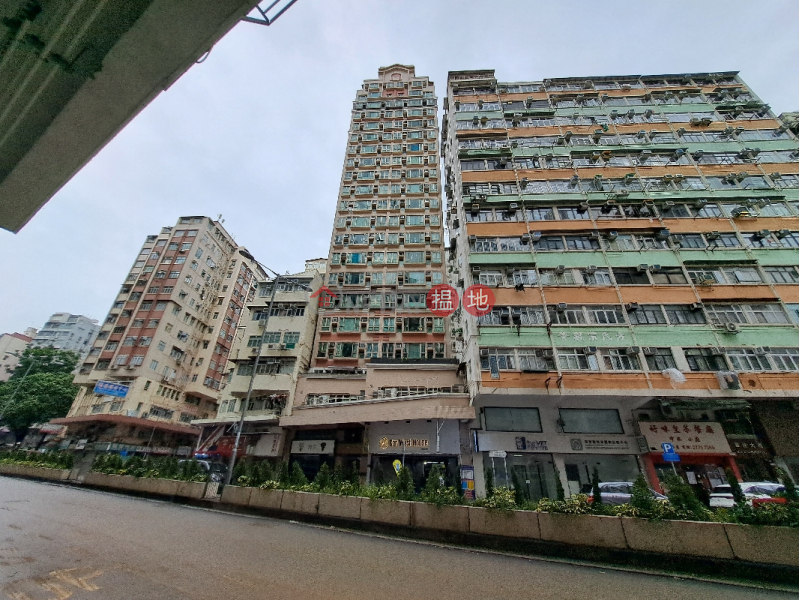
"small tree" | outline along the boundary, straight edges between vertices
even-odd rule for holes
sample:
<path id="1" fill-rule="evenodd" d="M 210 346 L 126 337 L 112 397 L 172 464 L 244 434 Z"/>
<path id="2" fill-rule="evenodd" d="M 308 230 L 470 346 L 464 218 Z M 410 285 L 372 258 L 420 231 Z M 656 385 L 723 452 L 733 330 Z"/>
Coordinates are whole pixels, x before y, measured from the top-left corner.
<path id="1" fill-rule="evenodd" d="M 491 497 L 493 493 L 494 489 L 494 474 L 492 468 L 485 468 L 485 487 L 486 497 Z"/>
<path id="2" fill-rule="evenodd" d="M 307 485 L 308 481 L 306 476 L 298 462 L 294 462 L 291 469 L 290 476 L 290 485 L 297 487 Z"/>
<path id="3" fill-rule="evenodd" d="M 333 482 L 333 478 L 331 476 L 330 469 L 327 463 L 323 463 L 314 480 L 314 485 L 318 490 L 323 491 L 330 488 Z"/>
<path id="4" fill-rule="evenodd" d="M 790 502 L 795 502 L 799 500 L 799 495 L 797 492 L 796 486 L 793 480 L 787 472 L 783 469 L 778 467 L 777 472 L 780 482 L 785 486 L 785 498 Z"/>
<path id="5" fill-rule="evenodd" d="M 654 504 L 654 500 L 643 474 L 639 474 L 634 483 L 633 482 L 632 495 L 630 503 L 633 507 L 645 512 L 652 511 Z"/>
<path id="6" fill-rule="evenodd" d="M 410 499 L 414 494 L 414 482 L 410 471 L 406 466 L 402 466 L 399 471 L 394 485 L 398 496 L 401 499 Z"/>
<path id="7" fill-rule="evenodd" d="M 557 499 L 559 501 L 565 501 L 565 491 L 562 484 L 560 476 L 560 471 L 558 467 L 553 464 L 554 471 L 555 475 L 555 487 Z"/>
<path id="8" fill-rule="evenodd" d="M 600 480 L 598 471 L 598 467 L 595 466 L 593 470 L 591 485 L 592 483 L 593 505 L 602 505 L 602 501 L 600 485 Z"/>
<path id="9" fill-rule="evenodd" d="M 340 487 L 341 483 L 346 479 L 346 475 L 343 467 L 341 463 L 335 463 L 332 473 L 332 483 L 336 488 Z"/>
<path id="10" fill-rule="evenodd" d="M 729 467 L 725 469 L 726 476 L 731 489 L 734 501 L 737 505 L 745 502 L 745 497 L 743 493 L 742 489 L 732 469 Z"/>
<path id="11" fill-rule="evenodd" d="M 515 469 L 512 473 L 512 483 L 514 490 L 514 497 L 516 504 L 520 506 L 524 504 L 528 498 L 527 490 L 526 489 L 526 485 L 523 485 Z"/>
<path id="12" fill-rule="evenodd" d="M 665 482 L 667 489 L 667 496 L 671 505 L 676 509 L 685 511 L 693 514 L 699 516 L 707 512 L 705 507 L 696 496 L 692 488 L 680 477 L 674 474 L 671 474 L 666 477 Z"/>
<path id="13" fill-rule="evenodd" d="M 279 465 L 277 475 L 277 479 L 281 486 L 285 488 L 291 485 L 291 475 L 289 469 L 288 463 L 286 461 L 282 461 Z"/>
<path id="14" fill-rule="evenodd" d="M 435 498 L 439 490 L 443 487 L 441 483 L 442 474 L 440 465 L 435 465 L 430 471 L 424 486 L 422 494 L 427 498 Z"/>

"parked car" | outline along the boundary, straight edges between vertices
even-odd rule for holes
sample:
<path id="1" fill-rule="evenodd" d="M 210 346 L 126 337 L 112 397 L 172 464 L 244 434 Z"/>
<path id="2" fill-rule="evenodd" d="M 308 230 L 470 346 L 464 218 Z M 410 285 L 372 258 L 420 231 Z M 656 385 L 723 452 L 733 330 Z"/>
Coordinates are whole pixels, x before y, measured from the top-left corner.
<path id="1" fill-rule="evenodd" d="M 210 480 L 213 482 L 220 482 L 224 481 L 227 470 L 227 466 L 225 463 L 206 460 L 196 460 L 202 470 L 209 474 Z M 180 460 L 178 464 L 181 465 L 188 461 L 184 460 Z"/>
<path id="2" fill-rule="evenodd" d="M 781 484 L 772 482 L 742 482 L 740 485 L 747 504 L 752 505 L 774 502 L 782 503 L 786 502 L 784 498 L 773 498 L 774 494 L 785 491 L 785 487 Z M 728 508 L 733 507 L 735 503 L 732 492 L 732 487 L 728 484 L 724 484 L 715 487 L 710 495 L 710 508 Z"/>
<path id="3" fill-rule="evenodd" d="M 629 503 L 632 497 L 633 486 L 633 482 L 600 482 L 599 485 L 602 502 L 609 505 L 617 505 Z M 650 489 L 653 499 L 668 499 L 663 495 L 651 489 Z M 588 503 L 593 502 L 593 492 L 589 492 Z"/>

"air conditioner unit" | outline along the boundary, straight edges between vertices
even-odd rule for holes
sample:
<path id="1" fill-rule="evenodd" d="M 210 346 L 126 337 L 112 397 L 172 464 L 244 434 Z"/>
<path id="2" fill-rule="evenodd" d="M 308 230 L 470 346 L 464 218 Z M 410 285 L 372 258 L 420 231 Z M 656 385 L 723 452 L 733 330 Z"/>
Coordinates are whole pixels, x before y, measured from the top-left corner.
<path id="1" fill-rule="evenodd" d="M 740 330 L 738 325 L 734 323 L 726 323 L 724 326 L 726 332 L 731 333 L 739 333 Z"/>
<path id="2" fill-rule="evenodd" d="M 757 231 L 755 235 L 759 238 L 764 238 L 768 237 L 771 233 L 771 231 L 767 229 L 765 229 Z"/>
<path id="3" fill-rule="evenodd" d="M 480 208 L 480 207 L 479 203 L 472 203 L 471 205 L 471 209 L 470 209 L 472 213 L 476 213 L 479 212 Z"/>
<path id="4" fill-rule="evenodd" d="M 554 356 L 554 351 L 550 349 L 546 349 L 542 351 L 542 356 L 545 358 L 553 358 Z"/>
<path id="5" fill-rule="evenodd" d="M 639 264 L 637 268 L 637 270 L 639 273 L 648 271 L 649 265 L 645 264 Z"/>
<path id="6" fill-rule="evenodd" d="M 662 269 L 661 265 L 656 264 L 650 266 L 649 269 L 650 272 L 655 273 L 660 272 Z"/>
<path id="7" fill-rule="evenodd" d="M 764 356 L 771 352 L 771 348 L 769 347 L 759 347 L 755 348 L 755 354 L 759 356 Z"/>
<path id="8" fill-rule="evenodd" d="M 531 241 L 535 243 L 536 242 L 540 241 L 542 234 L 541 232 L 533 232 L 529 235 L 530 241 Z M 522 236 L 522 240 L 524 240 L 524 236 Z"/>
<path id="9" fill-rule="evenodd" d="M 700 302 L 696 302 L 689 305 L 691 306 L 689 307 L 691 311 L 698 311 L 702 309 L 704 305 Z"/>
<path id="10" fill-rule="evenodd" d="M 115 370 L 119 369 L 120 365 L 116 364 L 113 364 L 109 366 L 109 369 L 114 370 Z"/>
<path id="11" fill-rule="evenodd" d="M 488 348 L 481 348 L 480 351 L 480 356 L 483 357 L 487 357 L 489 354 L 489 352 Z"/>
<path id="12" fill-rule="evenodd" d="M 473 265 L 471 268 L 472 273 L 478 273 L 481 271 L 481 267 L 477 265 Z"/>
<path id="13" fill-rule="evenodd" d="M 524 234 L 521 236 L 521 240 L 522 244 L 529 244 L 531 240 L 531 236 L 528 232 L 528 234 Z M 540 233 L 539 235 L 539 240 L 540 238 Z"/>
<path id="14" fill-rule="evenodd" d="M 595 354 L 598 350 L 598 348 L 593 346 L 583 347 L 583 353 L 586 354 Z"/>
<path id="15" fill-rule="evenodd" d="M 776 232 L 776 237 L 780 238 L 781 239 L 790 235 L 791 231 L 788 229 L 781 229 Z"/>
<path id="16" fill-rule="evenodd" d="M 656 353 L 656 348 L 652 347 L 642 347 L 642 351 L 645 356 L 654 356 Z"/>
<path id="17" fill-rule="evenodd" d="M 126 369 L 131 370 L 135 369 L 135 365 L 129 364 L 126 367 Z"/>
<path id="18" fill-rule="evenodd" d="M 627 347 L 625 351 L 626 355 L 631 356 L 638 354 L 640 350 L 640 347 L 635 346 L 633 347 Z"/>
<path id="19" fill-rule="evenodd" d="M 518 208 L 518 203 L 510 203 L 508 209 L 509 212 L 515 212 Z"/>
<path id="20" fill-rule="evenodd" d="M 286 344 L 280 343 L 282 344 L 278 344 L 277 347 L 278 350 L 285 350 L 286 348 Z"/>
<path id="21" fill-rule="evenodd" d="M 469 235 L 469 242 L 472 243 L 473 243 L 477 241 L 477 236 L 475 235 Z"/>
<path id="22" fill-rule="evenodd" d="M 584 269 L 585 273 L 590 274 L 595 274 L 597 270 L 597 266 L 593 265 L 589 265 Z"/>
<path id="23" fill-rule="evenodd" d="M 612 231 L 608 231 L 605 235 L 606 239 L 610 241 L 616 240 L 618 237 L 618 232 L 614 230 L 610 230 Z"/>
<path id="24" fill-rule="evenodd" d="M 709 233 L 705 234 L 706 239 L 710 241 L 713 241 L 718 239 L 721 237 L 721 233 L 718 231 L 712 231 Z"/>
<path id="25" fill-rule="evenodd" d="M 589 233 L 588 238 L 591 240 L 598 240 L 600 239 L 600 235 L 599 232 L 594 231 Z"/>
<path id="26" fill-rule="evenodd" d="M 723 348 L 719 347 L 710 347 L 709 350 L 711 355 L 716 356 L 722 356 L 725 354 L 725 350 Z"/>
<path id="27" fill-rule="evenodd" d="M 566 267 L 563 265 L 558 265 L 555 269 L 555 273 L 557 274 L 561 274 L 565 273 Z"/>
<path id="28" fill-rule="evenodd" d="M 670 230 L 668 229 L 662 229 L 658 231 L 655 238 L 661 241 L 664 241 L 668 239 L 670 235 Z"/>
<path id="29" fill-rule="evenodd" d="M 633 303 L 629 303 L 625 304 L 625 307 L 628 312 L 632 312 L 638 310 L 639 308 L 639 303 L 635 302 L 631 302 Z"/>

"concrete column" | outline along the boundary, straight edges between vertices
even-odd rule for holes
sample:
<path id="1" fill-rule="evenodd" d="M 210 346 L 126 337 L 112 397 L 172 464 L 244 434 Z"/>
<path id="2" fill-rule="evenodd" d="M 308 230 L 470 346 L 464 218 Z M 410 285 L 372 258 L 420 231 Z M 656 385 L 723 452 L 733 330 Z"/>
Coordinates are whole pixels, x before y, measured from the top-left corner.
<path id="1" fill-rule="evenodd" d="M 473 453 L 473 462 L 475 470 L 475 498 L 486 498 L 484 467 L 483 456 L 485 455 L 481 452 Z"/>
<path id="2" fill-rule="evenodd" d="M 568 484 L 565 467 L 565 457 L 561 454 L 553 454 L 553 464 L 557 469 L 560 482 L 564 490 L 565 497 L 569 498 L 571 495 Z M 556 497 L 552 499 L 557 499 Z"/>

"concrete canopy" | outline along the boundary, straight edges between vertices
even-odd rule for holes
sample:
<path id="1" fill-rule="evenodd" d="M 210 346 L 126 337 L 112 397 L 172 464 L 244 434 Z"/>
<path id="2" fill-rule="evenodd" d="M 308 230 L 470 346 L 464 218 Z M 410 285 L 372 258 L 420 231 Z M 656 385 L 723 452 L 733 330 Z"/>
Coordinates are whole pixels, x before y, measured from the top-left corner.
<path id="1" fill-rule="evenodd" d="M 217 0 L 208 3 L 197 0 L 126 0 L 120 3 L 106 0 L 0 0 L 0 227 L 17 233 L 36 212 L 127 124 L 162 91 L 169 87 L 257 4 L 257 0 Z"/>

